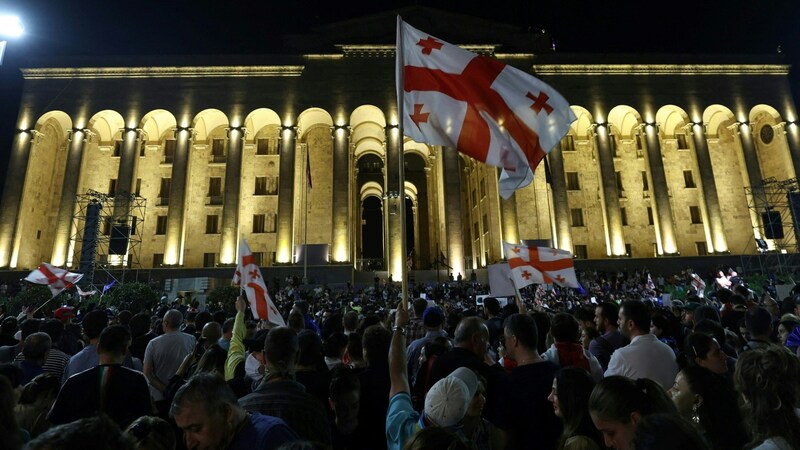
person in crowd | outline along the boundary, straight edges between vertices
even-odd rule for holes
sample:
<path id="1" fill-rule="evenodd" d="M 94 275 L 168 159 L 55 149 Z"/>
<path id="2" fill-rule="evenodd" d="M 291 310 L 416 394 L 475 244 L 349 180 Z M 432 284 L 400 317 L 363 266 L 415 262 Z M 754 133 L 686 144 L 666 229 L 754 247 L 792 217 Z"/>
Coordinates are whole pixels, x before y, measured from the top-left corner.
<path id="1" fill-rule="evenodd" d="M 607 370 L 611 355 L 618 349 L 626 345 L 628 340 L 618 331 L 618 306 L 612 302 L 605 302 L 595 306 L 595 323 L 600 336 L 589 343 L 589 350 L 599 361 L 604 371 Z"/>
<path id="2" fill-rule="evenodd" d="M 70 359 L 64 374 L 64 381 L 73 375 L 96 366 L 100 363 L 97 351 L 97 344 L 101 333 L 108 324 L 108 316 L 104 311 L 96 309 L 86 314 L 82 321 L 82 328 L 84 337 L 87 341 L 87 345 Z"/>
<path id="3" fill-rule="evenodd" d="M 36 377 L 24 386 L 15 409 L 18 425 L 29 433 L 31 437 L 35 437 L 50 428 L 52 425 L 47 419 L 47 415 L 51 408 L 59 392 L 61 384 L 61 379 L 54 374 L 48 373 L 42 373 Z"/>
<path id="4" fill-rule="evenodd" d="M 222 335 L 218 342 L 219 345 L 227 352 L 229 349 L 230 341 L 232 337 L 233 329 L 235 322 L 235 318 L 229 318 L 222 321 Z"/>
<path id="5" fill-rule="evenodd" d="M 674 384 L 668 392 L 680 414 L 694 423 L 702 432 L 711 447 L 716 450 L 742 448 L 746 441 L 745 429 L 738 406 L 735 392 L 727 381 L 719 375 L 703 367 L 691 366 L 685 368 L 678 373 Z"/>
<path id="6" fill-rule="evenodd" d="M 486 326 L 489 331 L 490 347 L 496 350 L 503 336 L 503 320 L 501 316 L 501 309 L 499 301 L 494 297 L 486 297 L 484 300 L 484 309 L 486 316 Z"/>
<path id="7" fill-rule="evenodd" d="M 555 415 L 562 421 L 563 431 L 557 447 L 558 450 L 600 450 L 603 446 L 603 438 L 594 426 L 590 417 L 588 407 L 589 398 L 596 383 L 586 370 L 578 367 L 566 367 L 559 370 L 556 374 L 548 400 L 552 403 Z"/>
<path id="8" fill-rule="evenodd" d="M 497 450 L 505 448 L 505 433 L 490 422 L 481 416 L 486 400 L 485 394 L 486 386 L 486 380 L 479 376 L 477 389 L 473 397 L 468 406 L 467 411 L 462 422 L 464 436 L 472 443 L 476 450 Z"/>
<path id="9" fill-rule="evenodd" d="M 93 450 L 134 450 L 135 448 L 132 443 L 115 422 L 104 414 L 78 420 L 51 428 L 28 443 L 27 450 L 53 450 L 70 449 Z"/>
<path id="10" fill-rule="evenodd" d="M 134 421 L 125 429 L 125 433 L 132 442 L 136 450 L 175 450 L 177 445 L 175 433 L 171 425 L 165 420 L 157 417 L 149 416 L 142 416 Z"/>
<path id="11" fill-rule="evenodd" d="M 351 334 L 356 333 L 359 325 L 359 316 L 357 312 L 353 310 L 350 310 L 345 313 L 342 318 L 343 331 L 346 336 L 348 336 Z"/>
<path id="12" fill-rule="evenodd" d="M 709 450 L 709 447 L 703 439 L 700 433 L 685 419 L 675 415 L 667 414 L 654 414 L 644 418 L 637 427 L 633 438 L 632 445 L 632 450 L 672 450 L 676 449 L 687 450 Z M 742 447 L 726 447 L 732 449 Z"/>
<path id="13" fill-rule="evenodd" d="M 255 412 L 248 413 L 239 403 L 233 392 L 222 377 L 209 373 L 201 373 L 194 376 L 178 390 L 172 401 L 169 414 L 184 434 L 184 441 L 188 449 L 224 448 L 230 450 L 246 450 L 257 449 L 275 450 L 283 444 L 298 439 L 297 435 L 282 419 Z"/>
<path id="14" fill-rule="evenodd" d="M 602 433 L 606 447 L 612 447 L 618 450 L 628 450 L 632 448 L 632 440 L 638 424 L 646 416 L 659 413 L 677 414 L 677 410 L 674 404 L 661 386 L 656 382 L 647 378 L 640 378 L 635 380 L 622 376 L 607 376 L 596 385 L 589 399 L 589 411 L 593 422 L 598 431 Z"/>
<path id="15" fill-rule="evenodd" d="M 296 366 L 300 352 L 297 333 L 289 327 L 275 327 L 270 330 L 264 342 L 265 368 L 265 376 L 260 385 L 250 394 L 245 396 L 239 400 L 239 405 L 248 411 L 281 418 L 297 433 L 300 438 L 329 445 L 331 440 L 326 410 L 317 398 L 307 392 L 304 386 L 296 381 Z"/>
<path id="16" fill-rule="evenodd" d="M 747 447 L 756 450 L 787 450 L 800 448 L 800 419 L 797 414 L 800 373 L 800 359 L 781 346 L 767 346 L 762 348 L 746 351 L 738 358 L 734 379 L 735 388 L 741 395 L 744 401 L 743 420 L 750 425 L 751 439 Z"/>
<path id="17" fill-rule="evenodd" d="M 728 371 L 727 356 L 715 338 L 709 335 L 702 333 L 692 333 L 687 337 L 684 350 L 685 364 L 690 367 L 696 366 L 705 368 L 718 375 L 725 375 Z"/>
<path id="18" fill-rule="evenodd" d="M 27 337 L 32 334 L 39 331 L 42 321 L 35 319 L 28 319 L 20 323 L 18 334 L 19 334 L 19 342 L 15 345 L 11 345 L 0 347 L 0 363 L 10 363 L 14 362 L 15 358 L 20 355 L 24 346 L 24 342 Z"/>
<path id="19" fill-rule="evenodd" d="M 771 314 L 764 307 L 758 307 L 750 308 L 745 314 L 745 325 L 748 337 L 746 344 L 743 346 L 742 351 L 745 352 L 749 350 L 766 347 L 774 344 L 772 339 L 773 327 Z"/>
<path id="20" fill-rule="evenodd" d="M 788 348 L 791 352 L 796 354 L 800 345 L 800 319 L 791 314 L 787 314 L 782 316 L 778 326 L 778 335 L 780 342 L 780 344 Z"/>
<path id="21" fill-rule="evenodd" d="M 18 322 L 16 317 L 11 316 L 3 318 L 0 324 L 0 346 L 14 346 L 18 344 L 19 340 L 14 337 L 18 329 Z"/>
<path id="22" fill-rule="evenodd" d="M 600 336 L 599 332 L 596 327 L 583 327 L 581 331 L 581 344 L 585 350 L 589 350 L 592 341 L 596 340 Z"/>
<path id="23" fill-rule="evenodd" d="M 163 319 L 163 326 L 164 334 L 151 340 L 146 347 L 143 372 L 149 384 L 151 397 L 159 410 L 159 414 L 163 417 L 169 407 L 169 400 L 164 395 L 167 390 L 169 380 L 174 376 L 185 357 L 195 350 L 196 339 L 193 335 L 181 332 L 180 329 L 183 317 L 180 311 L 173 309 L 166 312 Z"/>
<path id="24" fill-rule="evenodd" d="M 656 381 L 662 388 L 671 386 L 678 371 L 675 354 L 669 346 L 660 341 L 650 333 L 651 325 L 650 313 L 647 307 L 643 302 L 636 300 L 629 300 L 622 303 L 619 312 L 619 328 L 624 336 L 630 339 L 630 344 L 615 351 L 610 361 L 604 376 L 621 375 L 632 379 L 647 378 Z"/>
<path id="25" fill-rule="evenodd" d="M 347 356 L 348 338 L 341 330 L 330 334 L 325 340 L 323 347 L 324 360 L 328 370 L 332 370 L 337 366 L 343 364 L 347 365 L 349 363 L 349 359 Z"/>
<path id="26" fill-rule="evenodd" d="M 44 372 L 44 366 L 51 348 L 52 342 L 50 336 L 43 332 L 35 332 L 25 338 L 21 355 L 22 359 L 15 363 L 23 370 L 23 375 L 20 381 L 22 385 L 26 384 L 38 375 Z M 61 376 L 63 374 L 59 373 L 55 375 Z"/>
<path id="27" fill-rule="evenodd" d="M 666 344 L 677 354 L 679 350 L 678 343 L 675 335 L 672 321 L 669 312 L 660 312 L 654 314 L 651 319 L 651 333 L 658 338 L 658 340 Z"/>
<path id="28" fill-rule="evenodd" d="M 329 387 L 329 395 L 328 404 L 334 415 L 331 425 L 332 450 L 349 450 L 356 447 L 354 443 L 359 437 L 355 432 L 358 427 L 358 417 L 360 402 L 360 385 L 358 374 L 352 369 L 346 366 L 341 365 L 334 368 L 331 375 L 331 383 Z"/>
<path id="29" fill-rule="evenodd" d="M 329 397 L 330 373 L 324 359 L 323 352 L 323 343 L 319 335 L 310 330 L 306 329 L 298 334 L 299 353 L 296 365 L 296 381 L 305 387 L 306 392 L 316 397 L 323 406 L 327 406 L 327 400 Z"/>
<path id="30" fill-rule="evenodd" d="M 438 427 L 429 427 L 421 430 L 409 439 L 403 450 L 422 450 L 435 449 L 458 450 L 473 450 L 457 433 L 446 428 Z"/>
<path id="31" fill-rule="evenodd" d="M 386 444 L 389 450 L 400 450 L 405 448 L 407 442 L 411 441 L 418 430 L 437 427 L 448 428 L 459 433 L 459 439 L 467 440 L 459 426 L 478 387 L 478 379 L 475 372 L 465 367 L 458 368 L 434 384 L 426 397 L 423 411 L 421 415 L 414 410 L 411 400 L 407 369 L 405 327 L 410 320 L 405 305 L 401 302 L 396 312 L 389 352 L 389 368 L 391 387 L 389 393 L 389 406 L 385 418 L 385 434 Z"/>
<path id="32" fill-rule="evenodd" d="M 142 373 L 121 366 L 127 353 L 131 338 L 128 330 L 121 325 L 109 326 L 101 333 L 97 346 L 99 365 L 70 377 L 63 385 L 54 404 L 47 417 L 53 424 L 62 424 L 101 413 L 107 415 L 121 427 L 125 427 L 136 418 L 154 413 L 149 396 L 147 382 Z"/>
<path id="33" fill-rule="evenodd" d="M 590 372 L 593 378 L 598 382 L 603 376 L 603 370 L 596 358 L 590 352 L 585 350 L 579 341 L 580 335 L 580 326 L 576 318 L 572 315 L 568 313 L 558 313 L 553 317 L 551 325 L 550 333 L 555 342 L 551 346 L 541 357 L 546 360 L 551 361 L 560 367 L 566 367 L 575 366 Z"/>
<path id="34" fill-rule="evenodd" d="M 724 329 L 720 323 L 708 319 L 704 319 L 696 324 L 694 331 L 696 333 L 702 333 L 713 337 L 717 342 L 721 350 L 726 354 L 728 371 L 727 377 L 732 382 L 732 375 L 735 369 L 736 357 L 736 352 L 735 347 L 728 344 L 739 339 L 737 335 Z"/>
<path id="35" fill-rule="evenodd" d="M 55 343 L 59 342 L 64 333 L 63 325 L 59 320 L 53 319 L 49 319 L 40 323 L 39 331 L 48 334 L 51 339 L 51 347 L 43 366 L 43 371 L 55 374 L 62 377 L 70 360 L 70 356 L 58 348 L 54 347 Z M 14 362 L 21 362 L 24 355 L 17 355 Z"/>
<path id="36" fill-rule="evenodd" d="M 56 341 L 54 346 L 62 351 L 69 356 L 73 356 L 83 348 L 83 342 L 80 341 L 80 333 L 73 334 L 70 330 L 73 326 L 72 319 L 76 316 L 74 308 L 69 306 L 64 306 L 55 310 L 53 314 L 54 319 L 58 320 L 63 331 L 60 338 Z"/>
<path id="37" fill-rule="evenodd" d="M 407 350 L 408 362 L 407 360 L 409 374 L 411 375 L 410 384 L 414 385 L 416 381 L 416 375 L 419 370 L 420 362 L 420 354 L 425 344 L 439 337 L 448 337 L 447 333 L 442 329 L 445 321 L 444 313 L 441 308 L 437 306 L 433 306 L 425 309 L 422 315 L 422 320 L 425 331 L 424 336 L 411 342 L 408 346 Z"/>
<path id="38" fill-rule="evenodd" d="M 413 314 L 407 327 L 408 335 L 407 337 L 408 341 L 412 343 L 416 340 L 422 338 L 426 335 L 426 328 L 424 324 L 424 314 L 429 305 L 426 299 L 418 298 L 413 301 Z"/>
<path id="39" fill-rule="evenodd" d="M 17 396 L 11 383 L 6 377 L 0 375 L 0 448 L 11 450 L 21 449 L 22 445 L 31 437 L 26 430 L 20 428 L 15 413 L 16 400 Z"/>
<path id="40" fill-rule="evenodd" d="M 132 341 L 130 351 L 132 357 L 137 358 L 142 361 L 144 360 L 144 355 L 147 345 L 156 335 L 150 328 L 150 316 L 144 312 L 133 315 L 128 325 L 132 335 Z"/>
<path id="41" fill-rule="evenodd" d="M 509 356 L 517 362 L 517 366 L 509 373 L 508 382 L 504 384 L 503 397 L 503 413 L 498 425 L 509 432 L 510 448 L 521 449 L 550 449 L 555 447 L 561 433 L 561 423 L 553 413 L 552 406 L 548 400 L 553 380 L 559 368 L 555 363 L 545 360 L 539 355 L 537 342 L 539 338 L 536 323 L 529 314 L 513 314 L 507 318 L 504 324 L 504 347 Z M 531 427 L 535 423 L 539 426 Z"/>

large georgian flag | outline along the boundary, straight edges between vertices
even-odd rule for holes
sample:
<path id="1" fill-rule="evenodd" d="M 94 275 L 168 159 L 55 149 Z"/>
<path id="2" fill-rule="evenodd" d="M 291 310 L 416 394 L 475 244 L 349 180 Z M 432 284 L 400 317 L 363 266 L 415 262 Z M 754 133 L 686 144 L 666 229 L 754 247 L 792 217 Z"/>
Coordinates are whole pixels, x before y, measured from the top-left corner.
<path id="1" fill-rule="evenodd" d="M 268 321 L 276 325 L 285 326 L 285 322 L 283 318 L 270 297 L 259 267 L 245 239 L 242 236 L 239 248 L 239 253 L 237 261 L 237 268 L 233 280 L 233 284 L 237 285 L 241 284 L 245 292 L 254 317 L 258 319 Z"/>
<path id="2" fill-rule="evenodd" d="M 69 272 L 66 270 L 58 268 L 47 263 L 42 263 L 39 267 L 31 272 L 25 279 L 30 282 L 36 284 L 48 285 L 54 297 L 62 291 L 71 287 L 83 277 L 83 274 Z"/>
<path id="3" fill-rule="evenodd" d="M 579 287 L 571 253 L 565 250 L 543 247 L 530 247 L 503 242 L 504 252 L 508 261 L 512 276 L 517 288 L 521 288 L 531 284 L 551 284 L 578 289 Z"/>
<path id="4" fill-rule="evenodd" d="M 507 200 L 516 189 L 527 186 L 533 180 L 533 172 L 539 163 L 560 141 L 567 133 L 570 125 L 576 118 L 567 101 L 553 88 L 529 74 L 491 58 L 480 56 L 443 41 L 408 25 L 398 15 L 397 58 L 397 83 L 398 105 L 403 104 L 403 133 L 418 142 L 453 147 L 475 159 L 503 169 L 500 179 L 500 195 Z"/>

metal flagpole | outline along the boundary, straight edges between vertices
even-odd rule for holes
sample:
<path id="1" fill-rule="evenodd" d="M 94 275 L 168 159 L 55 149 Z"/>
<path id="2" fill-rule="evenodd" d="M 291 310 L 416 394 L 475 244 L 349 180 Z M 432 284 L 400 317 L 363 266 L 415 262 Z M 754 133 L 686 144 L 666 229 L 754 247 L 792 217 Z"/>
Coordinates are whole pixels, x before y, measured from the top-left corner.
<path id="1" fill-rule="evenodd" d="M 404 157 L 403 126 L 404 108 L 403 104 L 404 78 L 404 71 L 402 18 L 398 14 L 397 23 L 396 54 L 396 83 L 398 108 L 397 125 L 397 131 L 398 147 L 399 151 L 398 162 L 399 206 L 399 217 L 401 224 L 400 252 L 403 259 L 400 270 L 401 288 L 401 302 L 408 302 L 408 270 L 406 266 L 405 258 L 407 258 L 405 196 L 404 183 Z"/>

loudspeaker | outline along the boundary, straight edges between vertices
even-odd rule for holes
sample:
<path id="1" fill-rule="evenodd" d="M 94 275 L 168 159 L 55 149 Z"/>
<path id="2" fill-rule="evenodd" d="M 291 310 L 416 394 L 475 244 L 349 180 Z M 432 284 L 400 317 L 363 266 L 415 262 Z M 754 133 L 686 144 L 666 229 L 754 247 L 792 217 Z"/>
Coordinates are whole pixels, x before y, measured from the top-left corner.
<path id="1" fill-rule="evenodd" d="M 767 239 L 784 239 L 784 233 L 780 213 L 775 211 L 769 211 L 761 214 L 764 227 L 764 234 Z"/>
<path id="2" fill-rule="evenodd" d="M 112 227 L 109 245 L 109 255 L 127 255 L 128 240 L 130 235 L 130 228 L 126 225 L 114 225 Z"/>

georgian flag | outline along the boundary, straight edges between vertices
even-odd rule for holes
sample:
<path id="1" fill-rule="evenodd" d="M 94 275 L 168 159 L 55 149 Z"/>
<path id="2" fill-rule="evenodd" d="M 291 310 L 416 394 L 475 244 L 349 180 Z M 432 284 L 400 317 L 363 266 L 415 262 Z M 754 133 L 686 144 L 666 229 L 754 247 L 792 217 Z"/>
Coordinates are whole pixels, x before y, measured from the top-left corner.
<path id="1" fill-rule="evenodd" d="M 507 200 L 517 189 L 527 186 L 533 180 L 533 172 L 539 163 L 560 141 L 567 133 L 570 125 L 576 118 L 567 101 L 553 88 L 529 74 L 491 58 L 474 54 L 411 27 L 398 16 L 396 76 L 398 103 L 403 109 L 402 125 L 404 134 L 418 142 L 451 147 L 475 159 L 503 169 L 500 178 L 500 195 Z"/>
<path id="2" fill-rule="evenodd" d="M 239 246 L 239 252 L 237 260 L 237 268 L 233 280 L 234 285 L 242 285 L 251 308 L 254 317 L 261 320 L 265 320 L 280 326 L 285 326 L 285 322 L 279 311 L 275 306 L 269 294 L 260 270 L 250 249 L 243 236 Z"/>
<path id="3" fill-rule="evenodd" d="M 511 270 L 512 277 L 517 287 L 521 288 L 531 284 L 556 284 L 560 286 L 579 289 L 579 285 L 574 267 L 572 254 L 565 250 L 543 247 L 530 247 L 503 242 L 504 252 Z"/>
<path id="4" fill-rule="evenodd" d="M 42 263 L 38 268 L 32 271 L 29 275 L 25 277 L 25 280 L 35 284 L 48 285 L 51 292 L 54 297 L 64 290 L 70 288 L 82 278 L 83 274 L 69 272 L 66 270 L 58 268 L 47 263 Z"/>

